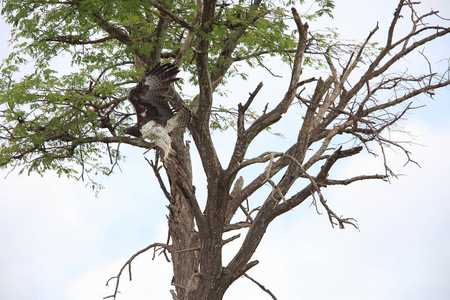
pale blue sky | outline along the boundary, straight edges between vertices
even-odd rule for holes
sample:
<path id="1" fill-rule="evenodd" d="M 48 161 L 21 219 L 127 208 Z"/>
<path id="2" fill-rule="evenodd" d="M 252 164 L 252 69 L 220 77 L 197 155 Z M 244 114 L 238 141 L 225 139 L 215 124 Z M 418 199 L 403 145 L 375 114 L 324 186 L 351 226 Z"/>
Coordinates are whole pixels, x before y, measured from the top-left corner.
<path id="1" fill-rule="evenodd" d="M 325 215 L 317 215 L 314 209 L 304 204 L 273 223 L 255 256 L 261 263 L 249 272 L 280 299 L 338 300 L 377 299 L 450 299 L 450 238 L 449 229 L 450 198 L 447 191 L 450 163 L 447 152 L 450 147 L 450 122 L 447 115 L 450 110 L 450 90 L 438 91 L 435 100 L 419 99 L 426 107 L 408 116 L 404 127 L 416 136 L 417 145 L 410 147 L 421 168 L 410 164 L 403 168 L 404 156 L 390 154 L 397 171 L 406 175 L 388 182 L 368 182 L 322 191 L 335 211 L 358 220 L 361 231 L 332 229 Z M 6 171 L 1 171 L 0 220 L 0 262 L 2 269 L 0 276 L 0 299 L 90 300 L 99 299 L 112 294 L 112 287 L 105 287 L 106 280 L 114 275 L 131 255 L 153 242 L 167 240 L 165 201 L 139 148 L 123 147 L 128 159 L 121 164 L 121 170 L 109 177 L 97 178 L 106 187 L 97 197 L 81 183 L 58 178 L 50 173 L 44 177 L 11 174 L 5 179 Z M 334 19 L 310 26 L 337 26 L 344 38 L 361 39 L 380 21 L 380 32 L 386 29 L 385 19 L 391 17 L 396 1 L 338 1 Z M 151 262 L 152 253 L 146 253 L 133 263 L 133 282 L 123 276 L 120 299 L 170 299 L 171 266 L 161 257 Z M 264 92 L 267 97 L 278 94 L 280 88 L 270 76 L 260 71 L 244 84 L 233 80 L 229 89 L 240 91 L 232 94 L 233 101 L 243 101 L 260 80 L 265 81 Z M 239 279 L 225 296 L 226 300 L 271 299 L 246 279 Z M 332 175 L 341 179 L 359 169 L 378 170 L 379 162 L 367 154 L 344 162 Z M 254 148 L 270 146 L 272 151 L 289 143 L 289 117 L 276 129 L 286 134 L 286 140 L 269 136 L 259 140 Z M 449 58 L 450 40 L 448 36 L 428 49 L 436 56 Z M 222 136 L 214 134 L 220 154 L 226 157 L 227 147 L 234 140 L 232 132 Z M 450 17 L 450 4 L 445 0 L 434 0 L 422 5 L 440 10 L 444 16 Z M 4 43 L 8 27 L 1 23 L 0 42 Z M 415 67 L 416 60 L 405 62 L 409 69 Z M 196 185 L 202 187 L 201 175 L 196 177 Z M 1 59 L 7 55 L 3 47 L 0 51 Z M 237 244 L 230 244 L 227 248 L 236 250 Z M 200 169 L 194 154 L 195 168 Z M 275 69 L 280 64 L 272 63 Z"/>

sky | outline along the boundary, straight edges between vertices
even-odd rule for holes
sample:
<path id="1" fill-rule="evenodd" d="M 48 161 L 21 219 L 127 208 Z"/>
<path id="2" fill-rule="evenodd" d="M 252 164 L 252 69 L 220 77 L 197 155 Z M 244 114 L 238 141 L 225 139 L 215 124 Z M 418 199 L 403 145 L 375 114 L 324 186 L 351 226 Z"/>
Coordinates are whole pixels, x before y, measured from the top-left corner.
<path id="1" fill-rule="evenodd" d="M 388 153 L 394 168 L 402 176 L 389 182 L 367 181 L 344 187 L 323 190 L 324 195 L 337 213 L 357 219 L 360 231 L 350 228 L 342 230 L 331 227 L 325 214 L 318 215 L 313 207 L 302 205 L 272 223 L 254 257 L 261 262 L 248 273 L 281 299 L 350 299 L 450 299 L 450 239 L 449 228 L 450 198 L 448 191 L 450 160 L 447 153 L 450 146 L 450 120 L 446 117 L 450 107 L 450 89 L 437 91 L 434 101 L 420 97 L 417 102 L 427 106 L 410 114 L 402 124 L 413 136 L 413 143 L 409 147 L 419 165 L 405 164 L 405 157 L 399 152 Z M 52 174 L 26 176 L 0 171 L 0 265 L 0 299 L 39 299 L 95 300 L 112 294 L 114 285 L 105 286 L 106 281 L 117 273 L 130 256 L 151 243 L 167 240 L 166 203 L 140 149 L 124 148 L 127 159 L 112 176 L 96 178 L 106 187 L 97 196 L 81 182 L 59 178 Z M 315 26 L 338 27 L 343 38 L 361 40 L 380 22 L 380 31 L 386 28 L 386 19 L 391 17 L 397 1 L 366 1 L 342 0 L 337 3 L 334 20 L 326 19 Z M 139 256 L 132 264 L 133 281 L 123 275 L 119 299 L 170 299 L 171 266 L 161 255 L 152 260 L 153 252 Z M 332 176 L 345 179 L 357 170 L 379 171 L 379 161 L 366 153 L 341 163 Z M 272 299 L 247 279 L 243 278 L 233 284 L 225 296 L 225 300 Z M 261 73 L 255 75 L 246 83 L 230 81 L 232 88 L 246 94 L 252 91 L 259 81 L 265 81 L 264 92 L 270 95 L 279 89 L 270 76 Z M 290 128 L 288 119 L 277 130 L 287 135 L 285 139 L 266 136 L 254 147 L 288 143 Z M 437 57 L 448 57 L 450 40 L 447 36 L 428 50 Z M 445 17 L 450 17 L 450 4 L 447 0 L 424 1 L 424 8 L 439 9 Z M 214 135 L 220 154 L 226 157 L 232 134 Z M 3 45 L 8 38 L 8 27 L 1 23 L 0 41 Z M 232 243 L 226 246 L 225 261 L 238 245 Z M 0 59 L 6 57 L 8 51 L 4 47 L 0 52 Z M 409 68 L 413 68 L 416 60 L 404 62 Z M 198 157 L 194 156 L 194 166 L 199 170 Z M 404 139 L 404 135 L 393 133 L 393 138 Z M 195 179 L 200 183 L 203 177 L 199 176 Z"/>

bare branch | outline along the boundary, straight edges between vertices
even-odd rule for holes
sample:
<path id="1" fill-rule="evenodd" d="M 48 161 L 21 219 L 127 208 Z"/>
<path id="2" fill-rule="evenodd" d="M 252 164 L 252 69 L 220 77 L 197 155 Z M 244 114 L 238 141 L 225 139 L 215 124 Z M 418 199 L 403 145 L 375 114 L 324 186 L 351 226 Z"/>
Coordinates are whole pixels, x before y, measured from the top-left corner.
<path id="1" fill-rule="evenodd" d="M 112 279 L 116 279 L 116 283 L 114 292 L 112 295 L 102 298 L 105 299 L 111 298 L 116 299 L 117 295 L 119 292 L 118 290 L 121 276 L 124 269 L 128 266 L 129 268 L 129 277 L 131 282 L 131 263 L 136 257 L 145 252 L 153 248 L 159 247 L 161 249 L 166 249 L 170 251 L 170 246 L 162 243 L 154 243 L 137 252 L 133 255 L 128 260 L 122 267 L 119 272 L 116 276 L 112 277 L 107 281 L 106 285 L 107 287 L 109 283 Z"/>
<path id="2" fill-rule="evenodd" d="M 263 86 L 263 82 L 260 82 L 256 88 L 250 95 L 246 103 L 243 106 L 240 102 L 238 105 L 238 119 L 237 124 L 238 136 L 242 134 L 245 129 L 244 126 L 245 114 L 247 110 L 253 101 L 256 96 Z"/>
<path id="3" fill-rule="evenodd" d="M 272 299 L 277 300 L 277 299 L 274 294 L 263 285 L 261 284 L 257 281 L 251 277 L 246 273 L 244 273 L 243 276 L 250 280 L 263 290 L 265 292 L 269 294 L 272 298 Z"/>
<path id="4" fill-rule="evenodd" d="M 240 234 L 236 234 L 238 235 L 235 235 L 225 240 L 223 240 L 222 245 L 224 245 L 233 241 L 237 239 L 242 235 Z"/>
<path id="5" fill-rule="evenodd" d="M 305 52 L 307 45 L 308 23 L 302 23 L 298 14 L 295 8 L 292 8 L 292 13 L 299 32 L 299 37 L 296 51 L 293 63 L 293 70 L 288 89 L 280 103 L 272 110 L 262 115 L 246 130 L 241 133 L 241 138 L 238 139 L 234 149 L 233 154 L 228 167 L 227 170 L 230 174 L 235 174 L 237 171 L 244 157 L 248 147 L 254 138 L 264 129 L 278 121 L 288 109 L 296 95 L 296 90 L 298 87 L 299 79 L 302 69 L 303 56 Z"/>
<path id="6" fill-rule="evenodd" d="M 160 186 L 160 187 L 169 203 L 172 201 L 172 198 L 163 181 L 160 173 L 159 172 L 162 167 L 163 166 L 158 166 L 158 156 L 155 155 L 155 161 L 151 161 L 144 157 L 145 159 L 152 168 Z"/>
<path id="7" fill-rule="evenodd" d="M 373 175 L 363 175 L 357 176 L 347 179 L 342 180 L 330 179 L 326 179 L 321 182 L 321 184 L 326 185 L 348 185 L 357 181 L 367 180 L 380 179 L 386 181 L 388 177 L 387 175 L 380 175 L 377 174 Z"/>
<path id="8" fill-rule="evenodd" d="M 239 230 L 244 228 L 248 228 L 252 226 L 252 224 L 248 222 L 237 222 L 239 223 L 230 224 L 226 224 L 224 227 L 224 232 L 228 232 L 234 230 Z"/>

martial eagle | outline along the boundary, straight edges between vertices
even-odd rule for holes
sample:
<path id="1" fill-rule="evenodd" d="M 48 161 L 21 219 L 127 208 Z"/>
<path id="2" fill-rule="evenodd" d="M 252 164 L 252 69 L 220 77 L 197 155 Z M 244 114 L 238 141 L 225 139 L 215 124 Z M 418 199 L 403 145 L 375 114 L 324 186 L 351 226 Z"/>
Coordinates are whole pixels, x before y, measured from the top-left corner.
<path id="1" fill-rule="evenodd" d="M 168 100 L 168 93 L 170 85 L 180 78 L 174 78 L 180 70 L 171 63 L 167 63 L 163 65 L 159 64 L 150 71 L 142 81 L 141 81 L 129 92 L 128 99 L 135 109 L 137 117 L 137 123 L 133 126 L 128 128 L 123 132 L 133 136 L 151 139 L 155 141 L 156 145 L 164 151 L 164 161 L 167 162 L 170 156 L 174 151 L 171 146 L 171 138 L 168 134 L 176 128 L 184 125 L 183 123 L 187 122 L 185 119 L 186 111 L 182 110 L 178 112 L 169 105 Z"/>

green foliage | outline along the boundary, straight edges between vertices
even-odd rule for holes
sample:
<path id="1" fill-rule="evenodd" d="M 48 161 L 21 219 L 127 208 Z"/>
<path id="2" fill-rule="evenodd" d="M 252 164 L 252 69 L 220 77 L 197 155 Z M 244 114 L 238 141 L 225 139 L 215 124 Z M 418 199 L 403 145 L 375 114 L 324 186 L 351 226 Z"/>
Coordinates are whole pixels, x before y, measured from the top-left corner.
<path id="1" fill-rule="evenodd" d="M 231 65 L 236 62 L 244 62 L 253 67 L 263 66 L 264 56 L 279 56 L 286 62 L 290 62 L 297 42 L 296 32 L 291 29 L 293 22 L 288 6 L 299 4 L 294 1 L 265 2 L 256 7 L 251 5 L 252 1 L 244 0 L 217 3 L 216 16 L 210 32 L 204 32 L 199 25 L 199 8 L 196 1 L 167 1 L 155 3 L 142 0 L 111 0 L 41 1 L 3 0 L 2 14 L 6 21 L 13 26 L 11 41 L 14 51 L 1 65 L 0 76 L 0 167 L 20 166 L 21 170 L 41 174 L 51 169 L 62 175 L 79 178 L 89 173 L 109 174 L 116 161 L 121 158 L 118 149 L 112 150 L 109 144 L 121 142 L 121 131 L 133 122 L 132 110 L 125 99 L 129 88 L 139 80 L 145 68 L 135 68 L 135 57 L 139 57 L 145 65 L 154 64 L 156 60 L 175 60 L 189 33 L 193 38 L 188 47 L 179 59 L 184 70 L 191 73 L 190 84 L 197 84 L 195 60 L 199 37 L 210 40 L 209 57 L 210 73 L 224 83 L 229 77 L 238 76 L 245 80 L 247 75 Z M 224 130 L 235 126 L 235 112 L 229 107 L 220 107 L 211 117 L 211 128 Z M 305 17 L 312 20 L 323 15 L 331 15 L 333 1 L 315 0 L 315 12 Z M 317 36 L 317 48 L 323 48 L 327 38 Z M 256 117 L 256 113 L 249 110 L 246 115 L 250 120 Z M 306 63 L 315 64 L 319 62 L 307 58 Z M 166 11 L 174 14 L 179 20 L 166 15 Z M 129 139 L 127 143 L 138 144 Z M 226 48 L 234 43 L 235 47 Z"/>

